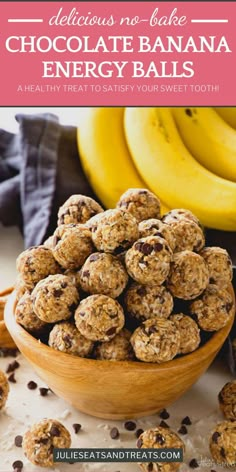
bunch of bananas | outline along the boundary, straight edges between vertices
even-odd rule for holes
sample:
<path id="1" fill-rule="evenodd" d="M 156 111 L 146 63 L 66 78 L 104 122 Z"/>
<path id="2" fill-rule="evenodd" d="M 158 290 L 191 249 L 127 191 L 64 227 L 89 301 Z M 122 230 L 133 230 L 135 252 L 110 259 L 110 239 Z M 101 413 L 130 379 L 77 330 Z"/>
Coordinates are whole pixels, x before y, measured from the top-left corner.
<path id="1" fill-rule="evenodd" d="M 129 188 L 139 188 L 146 187 L 159 196 L 163 203 L 162 208 L 163 213 L 172 208 L 189 208 L 206 227 L 230 231 L 236 231 L 236 108 L 192 108 L 88 108 L 78 131 L 79 152 L 85 173 L 91 185 L 105 207 L 112 208 L 121 194 Z"/>

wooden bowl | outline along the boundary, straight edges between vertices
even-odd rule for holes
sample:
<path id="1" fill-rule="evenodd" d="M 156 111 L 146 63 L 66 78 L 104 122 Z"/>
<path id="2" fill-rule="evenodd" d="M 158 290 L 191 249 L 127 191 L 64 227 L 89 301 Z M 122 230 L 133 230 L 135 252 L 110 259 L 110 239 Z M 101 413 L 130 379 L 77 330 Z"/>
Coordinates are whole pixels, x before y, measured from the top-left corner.
<path id="1" fill-rule="evenodd" d="M 3 318 L 4 316 L 4 311 L 7 300 L 9 295 L 12 293 L 13 289 L 14 288 L 10 287 L 0 293 L 0 348 L 9 349 L 13 349 L 17 348 L 7 329 Z"/>
<path id="2" fill-rule="evenodd" d="M 120 362 L 101 361 L 76 357 L 54 350 L 38 341 L 21 327 L 15 320 L 14 314 L 15 302 L 14 291 L 8 300 L 5 311 L 5 323 L 19 349 L 31 364 L 37 373 L 56 394 L 66 400 L 79 410 L 88 414 L 105 419 L 119 419 L 136 418 L 153 414 L 172 403 L 191 387 L 206 370 L 213 360 L 227 337 L 233 324 L 235 309 L 235 301 L 231 312 L 231 316 L 227 325 L 213 335 L 209 341 L 193 353 L 175 359 L 160 365 L 148 363 L 124 361 Z M 234 294 L 232 286 L 229 290 Z"/>

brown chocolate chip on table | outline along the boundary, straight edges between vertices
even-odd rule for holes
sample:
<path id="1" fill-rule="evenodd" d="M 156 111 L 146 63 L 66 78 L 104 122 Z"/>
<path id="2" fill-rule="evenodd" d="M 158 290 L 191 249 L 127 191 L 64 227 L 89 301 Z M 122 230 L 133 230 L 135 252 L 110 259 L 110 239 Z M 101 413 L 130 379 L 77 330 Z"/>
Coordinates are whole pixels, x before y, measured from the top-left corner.
<path id="1" fill-rule="evenodd" d="M 136 428 L 137 427 L 135 422 L 133 421 L 126 421 L 124 424 L 125 429 L 129 431 L 134 431 Z"/>
<path id="2" fill-rule="evenodd" d="M 110 437 L 113 439 L 118 439 L 120 434 L 119 435 L 119 431 L 118 428 L 114 427 L 113 427 L 110 432 Z"/>
<path id="3" fill-rule="evenodd" d="M 179 428 L 178 433 L 180 434 L 184 434 L 182 435 L 188 434 L 188 431 L 185 425 L 183 425 Z"/>
<path id="4" fill-rule="evenodd" d="M 8 381 L 12 383 L 16 383 L 15 374 L 13 373 L 8 377 Z"/>
<path id="5" fill-rule="evenodd" d="M 23 438 L 22 435 L 17 435 L 15 438 L 14 443 L 15 441 L 15 445 L 16 447 L 20 447 L 22 446 L 22 442 Z"/>
<path id="6" fill-rule="evenodd" d="M 144 431 L 144 430 L 140 428 L 136 430 L 135 434 L 136 438 L 140 438 L 139 437 Z"/>
<path id="7" fill-rule="evenodd" d="M 14 471 L 15 470 L 17 469 L 20 470 L 23 468 L 23 462 L 21 460 L 17 460 L 15 461 L 14 461 L 12 465 Z"/>
<path id="8" fill-rule="evenodd" d="M 164 420 L 169 418 L 170 416 L 167 410 L 165 409 L 163 409 L 160 413 L 160 415 L 159 413 L 160 418 L 164 419 Z"/>
<path id="9" fill-rule="evenodd" d="M 27 388 L 31 390 L 33 390 L 37 388 L 37 383 L 33 381 L 29 381 L 27 385 Z"/>
<path id="10" fill-rule="evenodd" d="M 72 426 L 74 430 L 75 434 L 76 434 L 80 431 L 81 427 L 81 424 L 76 423 L 75 422 Z"/>
<path id="11" fill-rule="evenodd" d="M 161 427 L 165 428 L 169 428 L 170 426 L 163 420 L 162 420 L 159 425 Z"/>
<path id="12" fill-rule="evenodd" d="M 186 425 L 191 425 L 192 423 L 189 417 L 190 416 L 187 416 L 183 418 L 181 422 L 181 424 Z"/>
<path id="13" fill-rule="evenodd" d="M 49 390 L 48 388 L 42 387 L 40 388 L 39 389 L 41 397 L 42 396 L 46 396 L 48 394 Z"/>
<path id="14" fill-rule="evenodd" d="M 11 363 L 9 363 L 6 369 L 6 373 L 10 373 L 14 371 L 15 369 L 19 368 L 20 365 L 18 361 L 14 360 L 16 361 L 14 361 Z"/>
<path id="15" fill-rule="evenodd" d="M 199 465 L 196 459 L 194 458 L 189 462 L 189 466 L 192 468 L 198 468 L 199 466 Z"/>

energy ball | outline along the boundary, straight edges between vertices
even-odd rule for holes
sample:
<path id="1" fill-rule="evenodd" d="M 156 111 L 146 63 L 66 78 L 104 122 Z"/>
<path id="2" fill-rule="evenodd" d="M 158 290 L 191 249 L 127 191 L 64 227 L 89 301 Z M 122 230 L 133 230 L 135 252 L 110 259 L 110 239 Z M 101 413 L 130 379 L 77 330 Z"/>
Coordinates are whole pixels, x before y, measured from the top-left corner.
<path id="1" fill-rule="evenodd" d="M 180 314 L 175 314 L 171 315 L 169 319 L 173 322 L 180 333 L 180 349 L 179 354 L 187 354 L 196 350 L 199 345 L 201 340 L 200 335 L 200 331 L 196 322 L 192 318 L 182 313 L 178 313 Z"/>
<path id="2" fill-rule="evenodd" d="M 48 342 L 49 346 L 59 351 L 81 357 L 88 357 L 91 352 L 93 348 L 93 342 L 85 338 L 77 329 L 74 324 L 70 322 L 65 321 L 60 323 L 55 324 L 49 335 L 49 340 Z"/>
<path id="3" fill-rule="evenodd" d="M 75 224 L 84 223 L 88 221 L 91 217 L 101 212 L 103 212 L 103 208 L 93 199 L 89 197 L 82 195 L 73 195 L 67 199 L 65 203 L 60 207 L 58 214 L 58 226 L 64 224 L 71 224 L 69 223 Z"/>
<path id="4" fill-rule="evenodd" d="M 16 321 L 28 331 L 35 333 L 40 333 L 44 329 L 47 324 L 39 318 L 35 313 L 33 309 L 33 303 L 32 298 L 30 293 L 25 293 L 20 299 L 16 306 L 15 313 L 15 317 Z"/>
<path id="5" fill-rule="evenodd" d="M 201 228 L 198 224 L 190 220 L 182 219 L 169 224 L 173 232 L 175 239 L 175 252 L 179 252 L 181 251 L 188 250 L 198 252 L 204 247 L 205 243 L 205 237 L 203 232 Z"/>
<path id="6" fill-rule="evenodd" d="M 139 222 L 139 238 L 141 238 L 149 236 L 159 236 L 166 240 L 170 247 L 173 252 L 174 252 L 175 248 L 175 238 L 174 233 L 170 225 L 165 224 L 161 221 L 157 219 L 152 218 L 150 219 Z"/>
<path id="7" fill-rule="evenodd" d="M 155 195 L 147 189 L 131 188 L 124 193 L 120 198 L 116 206 L 119 208 L 123 209 L 130 213 L 136 218 L 137 222 L 151 218 L 160 218 L 160 199 Z"/>
<path id="8" fill-rule="evenodd" d="M 146 448 L 150 449 L 155 448 L 173 448 L 185 450 L 185 446 L 183 442 L 179 436 L 173 431 L 169 428 L 165 428 L 160 426 L 145 431 L 140 435 L 137 441 L 137 448 Z M 153 463 L 146 462 L 139 464 L 141 469 L 145 472 L 174 472 L 178 470 L 181 466 L 181 462 L 159 462 Z"/>
<path id="9" fill-rule="evenodd" d="M 64 275 L 58 274 L 57 275 L 49 276 L 37 284 L 32 293 L 33 309 L 37 316 L 43 321 L 47 323 L 52 323 L 63 320 L 69 319 L 73 314 L 79 302 L 79 294 L 77 289 L 70 277 Z"/>
<path id="10" fill-rule="evenodd" d="M 111 341 L 98 344 L 95 349 L 94 354 L 95 358 L 99 360 L 119 361 L 134 360 L 134 353 L 130 341 L 131 333 L 126 329 L 122 329 Z"/>
<path id="11" fill-rule="evenodd" d="M 220 329 L 226 325 L 230 318 L 232 313 L 233 301 L 232 296 L 230 292 L 224 288 L 219 288 L 219 286 L 213 284 L 209 284 L 209 285 L 201 296 L 196 300 L 191 303 L 190 308 L 190 313 L 196 317 L 200 328 L 206 331 L 216 331 Z"/>
<path id="12" fill-rule="evenodd" d="M 130 285 L 125 294 L 124 303 L 128 314 L 133 318 L 137 320 L 142 322 L 150 318 L 168 318 L 171 313 L 173 309 L 173 298 L 169 291 L 163 286 L 153 285 L 141 285 L 135 282 Z"/>
<path id="13" fill-rule="evenodd" d="M 42 245 L 37 247 L 32 247 L 22 252 L 18 257 L 16 262 L 16 266 L 19 273 L 21 277 L 24 281 L 26 286 L 31 289 L 41 280 L 47 277 L 47 276 L 56 274 L 61 272 L 60 268 L 51 251 L 51 250 Z"/>
<path id="14" fill-rule="evenodd" d="M 236 420 L 236 380 L 231 382 L 226 383 L 222 389 L 221 390 L 218 396 L 219 404 L 221 410 L 227 420 Z"/>
<path id="15" fill-rule="evenodd" d="M 15 287 L 16 303 L 18 303 L 18 302 L 22 296 L 26 293 L 31 293 L 32 290 L 29 289 L 25 283 L 25 281 L 20 277 L 22 276 L 18 275 L 16 281 Z"/>
<path id="16" fill-rule="evenodd" d="M 42 467 L 54 467 L 53 452 L 54 448 L 70 448 L 71 444 L 71 437 L 69 432 L 59 421 L 51 419 L 45 419 L 33 425 L 24 435 L 22 445 L 23 451 L 27 459 L 34 465 Z"/>
<path id="17" fill-rule="evenodd" d="M 166 240 L 158 236 L 147 236 L 149 237 L 138 239 L 127 252 L 125 258 L 125 262 L 128 273 L 134 280 L 141 284 L 161 285 L 167 278 L 170 270 L 170 265 L 173 254 Z"/>
<path id="18" fill-rule="evenodd" d="M 209 444 L 210 451 L 213 459 L 216 463 L 226 466 L 236 466 L 236 421 L 223 421 L 216 426 L 211 436 Z"/>
<path id="19" fill-rule="evenodd" d="M 128 275 L 123 265 L 116 256 L 108 253 L 101 253 L 97 252 L 90 255 L 84 264 L 81 270 L 80 277 L 81 286 L 84 291 L 93 294 L 103 294 L 113 298 L 117 298 L 122 293 L 128 282 Z"/>
<path id="20" fill-rule="evenodd" d="M 209 280 L 209 274 L 206 263 L 200 255 L 188 250 L 177 253 L 174 256 L 171 265 L 170 272 L 167 283 L 167 286 L 174 297 L 186 300 L 190 300 L 195 298 L 201 294 L 207 287 Z"/>
<path id="21" fill-rule="evenodd" d="M 0 411 L 5 405 L 8 397 L 9 391 L 9 386 L 7 378 L 5 374 L 0 369 Z"/>
<path id="22" fill-rule="evenodd" d="M 180 347 L 180 334 L 175 325 L 172 321 L 164 319 L 154 319 L 152 318 L 142 323 L 134 332 L 131 338 L 131 342 L 136 356 L 139 360 L 146 362 L 153 362 L 160 363 L 168 361 L 174 358 L 179 353 Z"/>
<path id="23" fill-rule="evenodd" d="M 81 267 L 88 256 L 93 252 L 94 248 L 91 237 L 91 233 L 89 229 L 84 225 L 80 224 L 74 225 L 73 223 L 68 225 L 62 225 L 58 227 L 54 233 L 54 245 L 52 251 L 55 258 L 61 266 L 65 269 L 77 269 Z"/>
<path id="24" fill-rule="evenodd" d="M 185 220 L 192 221 L 201 226 L 200 222 L 196 216 L 189 210 L 183 209 L 175 209 L 171 210 L 162 217 L 162 221 L 167 224 L 171 224 L 181 220 Z"/>
<path id="25" fill-rule="evenodd" d="M 80 303 L 75 313 L 75 321 L 77 329 L 88 339 L 95 341 L 99 341 L 103 342 L 110 341 L 113 337 L 120 332 L 124 325 L 125 319 L 123 309 L 117 301 L 105 295 L 91 295 L 80 302 Z"/>
<path id="26" fill-rule="evenodd" d="M 207 265 L 209 272 L 210 279 L 210 283 L 216 284 L 222 287 L 229 286 L 232 280 L 233 275 L 232 262 L 229 255 L 226 250 L 219 247 L 206 247 L 201 251 L 201 255 L 204 259 Z"/>
<path id="27" fill-rule="evenodd" d="M 110 253 L 123 250 L 132 245 L 134 241 L 138 239 L 138 225 L 136 219 L 128 212 L 118 209 L 112 209 L 104 212 L 97 218 L 95 218 L 95 223 L 92 224 L 92 238 L 97 250 Z"/>

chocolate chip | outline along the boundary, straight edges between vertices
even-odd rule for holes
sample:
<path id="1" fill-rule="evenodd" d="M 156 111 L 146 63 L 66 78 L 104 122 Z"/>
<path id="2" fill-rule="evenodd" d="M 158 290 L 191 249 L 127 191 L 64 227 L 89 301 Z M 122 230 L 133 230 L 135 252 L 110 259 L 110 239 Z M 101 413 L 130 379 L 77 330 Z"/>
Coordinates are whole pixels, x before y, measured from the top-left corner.
<path id="1" fill-rule="evenodd" d="M 63 289 L 67 287 L 68 285 L 68 283 L 67 282 L 63 282 L 62 281 L 61 286 Z"/>
<path id="2" fill-rule="evenodd" d="M 149 327 L 148 332 L 149 335 L 157 332 L 156 327 L 157 326 L 153 325 Z"/>
<path id="3" fill-rule="evenodd" d="M 143 189 L 144 190 L 139 190 L 138 193 L 140 195 L 145 194 L 145 195 L 149 192 L 147 190 Z"/>
<path id="4" fill-rule="evenodd" d="M 17 367 L 18 369 L 20 365 L 18 361 L 14 360 L 16 361 L 14 361 L 11 363 L 9 363 L 6 369 L 6 373 L 10 373 L 17 369 Z"/>
<path id="5" fill-rule="evenodd" d="M 135 422 L 133 421 L 126 421 L 124 424 L 125 429 L 129 431 L 134 431 L 136 428 L 137 427 Z"/>
<path id="6" fill-rule="evenodd" d="M 213 469 L 211 469 L 210 472 L 217 472 Z"/>
<path id="7" fill-rule="evenodd" d="M 198 468 L 199 466 L 199 465 L 196 459 L 194 458 L 189 462 L 189 466 L 192 468 Z"/>
<path id="8" fill-rule="evenodd" d="M 137 294 L 141 296 L 145 296 L 147 293 L 147 291 L 145 287 L 144 286 L 140 287 L 137 291 Z"/>
<path id="9" fill-rule="evenodd" d="M 212 437 L 212 441 L 217 444 L 218 440 L 219 436 L 220 438 L 220 433 L 216 431 L 216 432 L 213 433 Z"/>
<path id="10" fill-rule="evenodd" d="M 179 428 L 178 433 L 183 435 L 188 434 L 188 431 L 185 425 L 183 425 Z"/>
<path id="11" fill-rule="evenodd" d="M 148 472 L 152 472 L 153 470 L 153 463 L 148 463 L 147 468 Z"/>
<path id="12" fill-rule="evenodd" d="M 13 470 L 17 469 L 21 470 L 23 467 L 23 462 L 21 460 L 18 460 L 14 461 L 12 465 L 13 469 Z"/>
<path id="13" fill-rule="evenodd" d="M 65 343 L 67 348 L 70 348 L 72 345 L 72 340 L 70 336 L 71 335 L 66 334 L 63 336 L 63 340 Z"/>
<path id="14" fill-rule="evenodd" d="M 169 428 L 169 425 L 163 420 L 162 420 L 159 425 L 161 427 L 165 428 Z"/>
<path id="15" fill-rule="evenodd" d="M 193 116 L 192 112 L 190 108 L 186 108 L 188 109 L 185 109 L 185 112 L 188 117 L 192 117 Z"/>
<path id="16" fill-rule="evenodd" d="M 89 277 L 90 275 L 90 271 L 88 270 L 84 270 L 86 271 L 82 271 L 82 276 L 85 277 Z"/>
<path id="17" fill-rule="evenodd" d="M 81 427 L 81 424 L 76 423 L 75 422 L 72 426 L 74 430 L 75 434 L 76 434 L 80 431 Z"/>
<path id="18" fill-rule="evenodd" d="M 220 453 L 223 459 L 224 458 L 225 460 L 226 456 L 225 449 L 222 447 L 221 446 Z"/>
<path id="19" fill-rule="evenodd" d="M 181 424 L 186 425 L 191 425 L 192 423 L 189 417 L 190 416 L 187 416 L 183 418 L 181 422 Z"/>
<path id="20" fill-rule="evenodd" d="M 170 416 L 167 410 L 165 409 L 163 409 L 159 414 L 160 418 L 164 419 L 168 419 Z"/>
<path id="21" fill-rule="evenodd" d="M 143 443 L 142 439 L 138 439 L 137 444 L 137 448 L 141 448 L 143 444 Z"/>
<path id="22" fill-rule="evenodd" d="M 16 447 L 22 447 L 22 442 L 23 438 L 22 435 L 17 435 L 15 438 L 14 442 Z"/>
<path id="23" fill-rule="evenodd" d="M 58 427 L 56 425 L 52 424 L 50 431 L 50 435 L 53 437 L 59 437 L 60 435 L 60 431 Z"/>
<path id="24" fill-rule="evenodd" d="M 79 316 L 83 317 L 87 314 L 85 312 L 79 312 Z"/>
<path id="25" fill-rule="evenodd" d="M 109 336 L 110 336 L 116 333 L 116 327 L 111 327 L 113 328 L 108 329 L 105 334 Z"/>
<path id="26" fill-rule="evenodd" d="M 110 437 L 113 439 L 118 439 L 119 437 L 119 430 L 115 427 L 113 427 L 110 432 Z"/>
<path id="27" fill-rule="evenodd" d="M 61 296 L 63 293 L 64 292 L 60 289 L 54 289 L 53 294 L 56 298 L 62 297 Z"/>
<path id="28" fill-rule="evenodd" d="M 157 434 L 155 438 L 156 442 L 161 445 L 165 444 L 165 439 L 161 434 Z"/>
<path id="29" fill-rule="evenodd" d="M 141 428 L 140 428 L 136 430 L 135 433 L 136 438 L 140 438 L 138 437 L 145 431 Z"/>
<path id="30" fill-rule="evenodd" d="M 27 385 L 28 389 L 33 390 L 35 390 L 37 387 L 37 383 L 33 381 L 29 381 Z"/>
<path id="31" fill-rule="evenodd" d="M 90 254 L 89 261 L 89 262 L 93 262 L 99 259 L 100 258 L 100 254 L 92 254 L 91 256 Z"/>
<path id="32" fill-rule="evenodd" d="M 8 381 L 12 383 L 16 383 L 15 374 L 13 373 L 8 377 Z"/>
<path id="33" fill-rule="evenodd" d="M 229 313 L 233 305 L 233 304 L 231 301 L 229 304 L 228 302 L 225 306 L 225 310 L 226 308 L 227 313 Z"/>
<path id="34" fill-rule="evenodd" d="M 18 354 L 18 349 L 4 348 L 0 348 L 0 358 L 3 357 L 1 358 L 10 357 L 16 357 Z"/>
<path id="35" fill-rule="evenodd" d="M 159 252 L 163 249 L 163 245 L 160 243 L 155 243 L 154 246 L 154 250 L 155 252 Z"/>
<path id="36" fill-rule="evenodd" d="M 215 279 L 212 277 L 210 277 L 209 281 L 212 285 L 213 284 L 215 283 Z"/>
<path id="37" fill-rule="evenodd" d="M 140 250 L 144 255 L 149 255 L 151 254 L 153 250 L 153 246 L 147 243 L 142 243 Z"/>
<path id="38" fill-rule="evenodd" d="M 44 387 L 40 387 L 42 388 L 39 388 L 40 395 L 44 397 L 45 396 L 48 394 L 49 389 Z"/>

